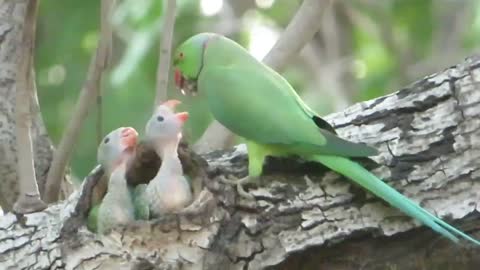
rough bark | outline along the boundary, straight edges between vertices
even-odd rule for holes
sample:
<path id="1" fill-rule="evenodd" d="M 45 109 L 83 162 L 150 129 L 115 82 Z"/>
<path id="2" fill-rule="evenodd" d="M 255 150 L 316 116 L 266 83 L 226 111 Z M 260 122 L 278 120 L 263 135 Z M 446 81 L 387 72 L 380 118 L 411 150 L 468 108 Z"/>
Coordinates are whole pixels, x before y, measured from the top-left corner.
<path id="1" fill-rule="evenodd" d="M 15 131 L 15 101 L 16 79 L 16 65 L 18 61 L 21 48 L 21 41 L 27 0 L 18 0 L 16 1 L 0 1 L 0 33 L 0 204 L 3 210 L 7 211 L 11 209 L 18 195 L 17 155 Z M 31 107 L 33 119 L 31 128 L 33 143 L 35 172 L 39 188 L 40 193 L 43 194 L 47 174 L 52 158 L 52 144 L 49 138 L 41 116 L 37 97 L 35 90 L 34 99 L 31 103 Z M 67 185 L 64 185 L 65 190 L 68 190 Z"/>
<path id="2" fill-rule="evenodd" d="M 468 245 L 455 245 L 401 214 L 345 179 L 317 164 L 291 159 L 269 159 L 266 165 L 265 186 L 251 189 L 257 201 L 246 201 L 238 197 L 232 187 L 220 184 L 215 177 L 221 174 L 245 175 L 247 165 L 244 146 L 238 146 L 234 150 L 210 153 L 203 157 L 208 161 L 206 187 L 193 206 L 184 213 L 120 228 L 105 236 L 96 236 L 86 230 L 81 221 L 88 205 L 92 188 L 101 176 L 101 170 L 97 169 L 86 179 L 80 192 L 74 194 L 66 201 L 50 207 L 42 212 L 19 217 L 9 214 L 0 221 L 0 269 L 94 269 L 387 269 L 478 269 L 480 262 L 479 252 Z M 480 77 L 480 57 L 475 56 L 456 66 L 421 80 L 396 93 L 349 107 L 345 111 L 325 117 L 336 127 L 340 135 L 353 141 L 361 141 L 377 147 L 381 153 L 377 156 L 359 161 L 401 192 L 473 236 L 480 239 L 480 222 L 477 203 L 480 199 L 480 147 L 477 142 L 480 138 L 480 94 L 478 81 Z M 302 179 L 307 173 L 313 182 Z"/>

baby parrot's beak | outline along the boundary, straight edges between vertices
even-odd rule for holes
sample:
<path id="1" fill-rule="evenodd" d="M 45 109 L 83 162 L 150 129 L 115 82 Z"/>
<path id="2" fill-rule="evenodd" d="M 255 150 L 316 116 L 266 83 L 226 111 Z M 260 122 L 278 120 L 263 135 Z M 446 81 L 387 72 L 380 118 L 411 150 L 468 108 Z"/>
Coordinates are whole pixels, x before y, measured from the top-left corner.
<path id="1" fill-rule="evenodd" d="M 138 133 L 134 128 L 130 127 L 126 127 L 122 129 L 121 134 L 121 140 L 124 145 L 128 148 L 131 148 L 136 146 L 138 137 Z"/>
<path id="2" fill-rule="evenodd" d="M 161 104 L 161 105 L 165 106 L 169 108 L 173 111 L 174 111 L 177 105 L 181 104 L 181 101 L 172 99 L 170 100 L 168 100 Z"/>
<path id="3" fill-rule="evenodd" d="M 181 113 L 177 113 L 176 115 L 179 120 L 180 120 L 182 124 L 187 121 L 189 117 L 189 113 L 187 112 L 179 112 Z"/>

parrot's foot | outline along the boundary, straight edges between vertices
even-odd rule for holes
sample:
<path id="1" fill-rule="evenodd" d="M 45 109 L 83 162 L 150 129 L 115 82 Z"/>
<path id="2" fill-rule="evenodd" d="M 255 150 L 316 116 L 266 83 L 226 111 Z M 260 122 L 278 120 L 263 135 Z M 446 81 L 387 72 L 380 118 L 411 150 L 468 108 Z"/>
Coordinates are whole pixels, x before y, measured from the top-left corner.
<path id="1" fill-rule="evenodd" d="M 255 199 L 255 197 L 244 189 L 243 186 L 249 183 L 255 182 L 257 181 L 257 177 L 245 176 L 247 177 L 236 179 L 228 179 L 224 176 L 220 176 L 220 181 L 226 184 L 231 185 L 235 185 L 240 196 L 251 200 Z"/>
<path id="2" fill-rule="evenodd" d="M 41 200 L 41 199 L 37 193 L 36 195 L 30 194 L 20 194 L 18 198 L 13 207 L 13 211 L 16 213 L 21 214 L 27 214 L 37 212 L 39 212 L 47 208 L 47 204 Z"/>

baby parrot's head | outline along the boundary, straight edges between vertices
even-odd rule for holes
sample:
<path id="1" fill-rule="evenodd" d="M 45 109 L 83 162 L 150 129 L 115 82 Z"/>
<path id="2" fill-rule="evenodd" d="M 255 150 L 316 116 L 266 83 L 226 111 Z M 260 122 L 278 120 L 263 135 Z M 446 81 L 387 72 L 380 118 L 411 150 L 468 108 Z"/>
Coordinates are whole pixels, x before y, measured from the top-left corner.
<path id="1" fill-rule="evenodd" d="M 174 68 L 175 82 L 176 86 L 185 94 L 186 91 L 192 94 L 196 94 L 196 83 L 201 70 L 203 66 L 204 51 L 208 42 L 211 38 L 219 35 L 212 33 L 201 33 L 191 37 L 182 43 L 177 49 L 174 54 L 173 64 Z"/>
<path id="2" fill-rule="evenodd" d="M 104 137 L 102 141 L 98 147 L 97 154 L 97 160 L 107 172 L 113 171 L 115 167 L 122 163 L 127 161 L 132 158 L 135 152 L 138 137 L 138 133 L 134 128 L 130 127 L 122 127 L 112 131 Z"/>
<path id="3" fill-rule="evenodd" d="M 175 107 L 181 102 L 177 100 L 168 100 L 157 107 L 155 111 L 147 123 L 145 129 L 146 138 L 148 141 L 153 143 L 161 141 L 175 141 L 179 139 L 184 124 L 187 120 L 189 116 L 188 112 L 183 112 L 175 113 Z"/>

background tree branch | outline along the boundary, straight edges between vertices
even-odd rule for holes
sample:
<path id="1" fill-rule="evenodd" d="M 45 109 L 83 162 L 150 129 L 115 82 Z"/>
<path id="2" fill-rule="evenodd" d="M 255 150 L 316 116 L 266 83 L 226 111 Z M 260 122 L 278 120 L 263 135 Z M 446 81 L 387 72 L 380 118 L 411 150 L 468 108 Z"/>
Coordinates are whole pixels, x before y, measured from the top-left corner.
<path id="1" fill-rule="evenodd" d="M 331 0 L 322 1 L 314 0 L 304 0 L 295 15 L 290 22 L 287 27 L 268 54 L 264 57 L 263 62 L 278 72 L 281 72 L 287 65 L 292 56 L 298 54 L 303 47 L 310 41 L 318 30 L 320 26 L 319 22 L 325 9 L 331 2 Z M 209 126 L 199 140 L 193 146 L 196 151 L 200 153 L 204 153 L 222 148 L 233 140 L 233 134 L 215 119 Z"/>
<path id="2" fill-rule="evenodd" d="M 0 268 L 35 269 L 76 268 L 91 269 L 202 269 L 316 269 L 476 269 L 480 263 L 477 250 L 468 245 L 457 246 L 408 218 L 347 180 L 317 164 L 291 159 L 268 159 L 263 178 L 267 180 L 265 186 L 251 191 L 256 197 L 256 202 L 245 201 L 238 197 L 233 188 L 217 182 L 215 177 L 221 174 L 244 175 L 247 170 L 247 159 L 244 145 L 229 151 L 216 151 L 203 156 L 209 162 L 207 187 L 197 199 L 192 211 L 118 229 L 105 236 L 97 236 L 87 231 L 81 223 L 71 222 L 87 211 L 89 193 L 100 176 L 97 168 L 84 182 L 81 192 L 74 193 L 67 201 L 51 206 L 44 211 L 19 217 L 8 213 L 0 222 L 0 247 L 3 257 L 0 263 Z M 358 161 L 401 192 L 474 237 L 480 238 L 479 200 L 480 146 L 476 143 L 480 137 L 480 97 L 479 92 L 480 56 L 473 56 L 462 63 L 418 81 L 393 94 L 353 105 L 345 110 L 325 117 L 343 138 L 367 143 L 379 149 L 380 155 Z M 306 173 L 314 183 L 302 179 Z"/>
<path id="3" fill-rule="evenodd" d="M 32 115 L 31 104 L 35 96 L 34 81 L 35 79 L 33 67 L 37 13 L 38 7 L 38 0 L 30 0 L 27 5 L 25 16 L 25 23 L 23 31 L 17 74 L 16 107 L 15 106 L 16 118 L 16 129 L 18 160 L 18 170 L 20 194 L 13 208 L 16 213 L 29 213 L 44 210 L 47 206 L 41 199 L 35 174 L 34 163 L 31 129 L 33 119 Z"/>
<path id="4" fill-rule="evenodd" d="M 101 5 L 101 18 L 100 37 L 95 55 L 92 58 L 87 74 L 87 78 L 81 91 L 71 119 L 70 120 L 57 149 L 55 152 L 51 167 L 48 174 L 46 186 L 45 200 L 50 203 L 57 201 L 60 188 L 60 184 L 64 174 L 67 165 L 70 159 L 75 143 L 79 136 L 81 128 L 90 110 L 93 106 L 99 92 L 102 75 L 107 67 L 112 48 L 112 38 L 111 15 L 115 4 L 115 0 L 102 0 Z"/>
<path id="5" fill-rule="evenodd" d="M 22 45 L 22 39 L 25 22 L 25 16 L 28 0 L 19 0 L 17 1 L 4 1 L 0 2 L 0 12 L 3 18 L 0 22 L 0 131 L 0 203 L 1 207 L 4 212 L 11 210 L 19 195 L 18 155 L 15 128 L 16 97 L 17 83 L 17 66 L 20 60 Z M 40 112 L 35 82 L 32 86 L 30 105 L 31 113 L 32 114 L 31 131 L 35 171 L 35 175 L 40 193 L 43 195 L 48 170 L 50 166 L 53 154 L 51 141 L 47 133 L 42 116 Z M 70 192 L 71 186 L 67 181 L 62 181 L 62 196 Z"/>
<path id="6" fill-rule="evenodd" d="M 331 4 L 332 0 L 319 1 L 311 0 L 304 0 L 301 6 L 269 53 L 264 57 L 263 62 L 278 72 L 281 72 L 287 65 L 292 56 L 298 54 L 303 47 L 310 41 L 318 30 L 320 26 L 319 22 L 326 8 Z"/>
<path id="7" fill-rule="evenodd" d="M 162 36 L 159 53 L 159 62 L 157 70 L 157 82 L 156 89 L 155 106 L 156 106 L 167 99 L 167 93 L 170 71 L 169 73 L 170 68 L 172 49 L 172 44 L 175 21 L 176 7 L 176 0 L 166 0 L 166 7 L 164 15 L 163 27 L 161 32 Z"/>

